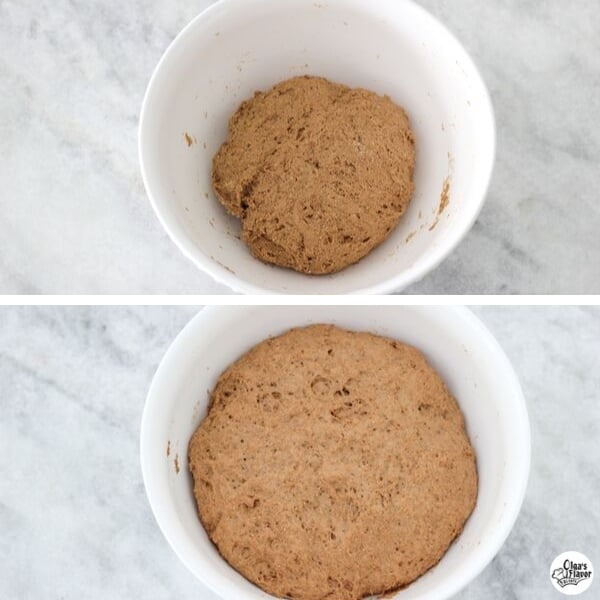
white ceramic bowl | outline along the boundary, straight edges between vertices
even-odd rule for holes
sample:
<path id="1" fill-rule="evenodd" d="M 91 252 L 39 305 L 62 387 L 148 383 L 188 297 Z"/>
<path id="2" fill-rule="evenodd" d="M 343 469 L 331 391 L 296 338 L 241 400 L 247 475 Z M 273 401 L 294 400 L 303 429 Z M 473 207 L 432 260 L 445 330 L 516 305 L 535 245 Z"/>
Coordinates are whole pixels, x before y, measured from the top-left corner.
<path id="1" fill-rule="evenodd" d="M 447 256 L 470 229 L 484 201 L 493 166 L 495 147 L 494 117 L 490 99 L 476 67 L 458 41 L 432 16 L 409 0 L 221 0 L 194 19 L 173 42 L 154 71 L 142 108 L 139 139 L 141 169 L 148 194 L 161 223 L 179 248 L 202 269 L 235 290 L 248 293 L 385 293 L 400 289 L 421 278 Z M 414 198 L 407 213 L 388 240 L 356 265 L 331 276 L 309 276 L 264 264 L 252 257 L 239 237 L 239 221 L 227 215 L 214 196 L 211 185 L 211 159 L 226 138 L 228 119 L 244 99 L 283 80 L 301 74 L 319 75 L 350 86 L 361 86 L 389 96 L 408 111 L 416 136 L 417 158 Z M 445 178 L 450 180 L 450 203 L 437 218 Z"/>
<path id="2" fill-rule="evenodd" d="M 442 376 L 457 399 L 465 416 L 469 434 L 476 452 L 479 476 L 479 492 L 476 506 L 462 533 L 438 565 L 396 596 L 404 600 L 441 600 L 449 598 L 472 580 L 495 556 L 512 528 L 524 497 L 530 462 L 530 432 L 525 402 L 516 376 L 508 360 L 493 337 L 467 309 L 436 307 L 301 307 L 213 307 L 202 310 L 177 337 L 158 368 L 146 401 L 141 430 L 141 460 L 146 491 L 157 522 L 175 552 L 194 575 L 226 600 L 254 600 L 272 598 L 247 581 L 224 561 L 211 543 L 197 516 L 191 477 L 187 469 L 187 445 L 192 434 L 206 414 L 209 393 L 221 372 L 256 343 L 294 327 L 314 323 L 331 323 L 355 330 L 367 330 L 405 341 L 421 349 Z"/>

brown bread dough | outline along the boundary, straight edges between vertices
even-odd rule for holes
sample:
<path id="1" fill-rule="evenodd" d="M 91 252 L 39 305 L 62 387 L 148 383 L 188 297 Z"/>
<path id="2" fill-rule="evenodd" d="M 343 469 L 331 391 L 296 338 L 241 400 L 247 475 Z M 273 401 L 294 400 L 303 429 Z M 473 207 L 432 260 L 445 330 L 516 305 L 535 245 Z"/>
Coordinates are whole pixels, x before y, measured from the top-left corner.
<path id="1" fill-rule="evenodd" d="M 415 160 L 414 139 L 406 113 L 388 98 L 363 89 L 354 89 L 319 78 L 305 76 L 287 80 L 243 103 L 229 121 L 229 138 L 213 159 L 213 186 L 217 197 L 230 213 L 241 219 L 243 238 L 253 255 L 263 261 L 310 274 L 334 273 L 358 261 L 386 239 L 406 210 L 413 192 L 412 178 Z"/>
<path id="2" fill-rule="evenodd" d="M 474 453 L 465 430 L 462 412 L 438 375 L 418 350 L 393 340 L 366 333 L 353 333 L 331 326 L 319 325 L 295 330 L 261 343 L 229 367 L 221 376 L 213 392 L 209 413 L 191 438 L 188 457 L 200 519 L 219 552 L 241 574 L 270 594 L 302 600 L 353 600 L 406 586 L 437 563 L 460 531 L 474 508 L 477 494 L 477 475 Z"/>

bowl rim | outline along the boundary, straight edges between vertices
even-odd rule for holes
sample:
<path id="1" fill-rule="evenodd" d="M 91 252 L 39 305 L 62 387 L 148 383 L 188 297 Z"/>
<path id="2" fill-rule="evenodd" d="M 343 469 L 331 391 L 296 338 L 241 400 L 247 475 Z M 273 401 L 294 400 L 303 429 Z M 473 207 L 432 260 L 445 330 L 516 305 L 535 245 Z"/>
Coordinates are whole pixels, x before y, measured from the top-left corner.
<path id="1" fill-rule="evenodd" d="M 417 12 L 444 35 L 461 58 L 463 66 L 471 73 L 473 84 L 479 90 L 490 141 L 479 174 L 471 180 L 475 189 L 470 193 L 479 200 L 470 207 L 470 215 L 440 239 L 436 247 L 431 250 L 425 258 L 421 257 L 411 266 L 377 283 L 353 289 L 346 294 L 384 294 L 402 291 L 410 285 L 418 282 L 442 263 L 456 248 L 471 230 L 481 211 L 486 200 L 493 173 L 496 155 L 497 135 L 495 115 L 489 91 L 477 66 L 463 45 L 445 24 L 413 0 L 378 0 L 382 2 L 392 2 L 396 5 L 402 4 L 409 10 Z M 159 85 L 165 63 L 188 36 L 192 35 L 194 29 L 208 17 L 221 10 L 235 10 L 236 5 L 243 3 L 247 4 L 249 0 L 217 0 L 192 19 L 169 44 L 153 71 L 143 98 L 138 127 L 138 153 L 140 168 L 145 190 L 153 210 L 163 229 L 180 251 L 202 271 L 210 276 L 218 283 L 226 285 L 235 292 L 246 294 L 280 294 L 291 293 L 252 283 L 239 277 L 201 251 L 189 236 L 178 234 L 163 211 L 152 189 L 147 168 L 147 131 L 150 127 L 148 114 L 150 101 Z M 358 0 L 328 0 L 332 3 L 355 2 Z M 256 3 L 267 2 L 271 0 L 251 0 Z M 274 269 L 281 268 L 269 264 Z"/>
<path id="2" fill-rule="evenodd" d="M 461 321 L 479 335 L 482 346 L 486 346 L 501 369 L 505 380 L 509 382 L 511 389 L 510 397 L 515 415 L 514 421 L 520 426 L 512 431 L 511 445 L 519 448 L 518 471 L 512 473 L 511 486 L 513 490 L 510 502 L 506 503 L 502 517 L 493 530 L 481 543 L 476 553 L 469 562 L 447 579 L 443 588 L 430 592 L 425 596 L 426 600 L 447 600 L 476 579 L 501 549 L 513 528 L 521 510 L 527 489 L 531 464 L 531 433 L 526 401 L 517 375 L 510 361 L 494 335 L 472 311 L 462 306 L 437 306 L 395 305 L 396 310 L 408 308 L 424 312 L 441 311 L 446 312 L 449 318 Z M 157 472 L 149 461 L 154 444 L 149 433 L 153 408 L 162 398 L 158 391 L 163 379 L 169 376 L 171 365 L 192 339 L 204 328 L 218 322 L 220 318 L 228 319 L 238 311 L 256 309 L 257 305 L 232 306 L 220 306 L 212 305 L 203 308 L 185 325 L 172 342 L 161 360 L 153 377 L 146 399 L 142 416 L 140 436 L 140 460 L 145 491 L 154 517 L 163 535 L 173 551 L 194 577 L 209 589 L 224 598 L 229 598 L 232 585 L 227 578 L 213 572 L 204 572 L 200 575 L 188 554 L 184 552 L 170 529 L 167 517 L 164 512 L 164 496 L 161 492 L 159 478 L 153 475 Z M 377 305 L 360 305 L 367 310 L 377 310 Z M 267 311 L 273 306 L 260 306 Z M 276 598 L 265 593 L 265 598 Z M 306 306 L 309 311 L 313 306 Z"/>

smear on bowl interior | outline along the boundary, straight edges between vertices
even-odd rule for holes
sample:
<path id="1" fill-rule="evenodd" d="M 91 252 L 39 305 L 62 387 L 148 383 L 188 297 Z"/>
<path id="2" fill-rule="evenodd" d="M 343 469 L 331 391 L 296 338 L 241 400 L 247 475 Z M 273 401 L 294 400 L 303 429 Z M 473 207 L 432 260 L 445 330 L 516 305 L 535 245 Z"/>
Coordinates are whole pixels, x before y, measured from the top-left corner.
<path id="1" fill-rule="evenodd" d="M 284 81 L 244 102 L 230 119 L 228 138 L 213 159 L 213 185 L 217 198 L 229 212 L 241 220 L 244 241 L 254 256 L 263 261 L 309 274 L 335 273 L 357 262 L 385 240 L 397 225 L 407 208 L 413 193 L 413 175 L 415 163 L 415 142 L 407 114 L 388 97 L 361 88 L 353 89 L 318 77 L 304 76 Z"/>
<path id="2" fill-rule="evenodd" d="M 268 593 L 297 600 L 354 600 L 407 586 L 436 564 L 461 532 L 475 505 L 478 485 L 475 457 L 459 406 L 440 377 L 417 349 L 395 340 L 368 333 L 350 332 L 328 324 L 292 330 L 259 344 L 226 369 L 213 389 L 208 413 L 190 440 L 188 458 L 200 520 L 222 557 L 242 575 Z"/>

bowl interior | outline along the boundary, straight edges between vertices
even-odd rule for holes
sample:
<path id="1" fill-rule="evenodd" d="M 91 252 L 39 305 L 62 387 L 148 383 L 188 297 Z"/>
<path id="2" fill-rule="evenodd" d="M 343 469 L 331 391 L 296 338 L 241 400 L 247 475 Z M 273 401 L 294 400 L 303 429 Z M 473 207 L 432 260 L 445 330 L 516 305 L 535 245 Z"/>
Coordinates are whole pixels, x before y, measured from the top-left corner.
<path id="1" fill-rule="evenodd" d="M 380 292 L 400 288 L 423 275 L 446 255 L 469 229 L 483 201 L 491 172 L 495 144 L 493 116 L 488 94 L 470 58 L 455 39 L 434 18 L 409 0 L 329 0 L 319 3 L 309 0 L 221 0 L 194 20 L 174 42 L 161 61 L 148 88 L 140 126 L 140 156 L 146 186 L 155 209 L 171 237 L 190 258 L 216 278 L 241 291 L 289 293 L 347 293 L 361 291 Z M 214 196 L 211 185 L 212 157 L 226 138 L 228 119 L 244 100 L 282 80 L 302 74 L 319 75 L 350 86 L 360 86 L 387 95 L 407 110 L 416 136 L 417 160 L 415 195 L 406 215 L 388 240 L 362 261 L 336 275 L 313 277 L 263 264 L 252 257 L 239 238 L 240 223 L 227 215 Z M 449 205 L 438 215 L 445 179 L 450 181 Z"/>
<path id="2" fill-rule="evenodd" d="M 187 468 L 187 445 L 192 434 L 205 415 L 209 393 L 221 372 L 232 362 L 257 343 L 292 327 L 316 323 L 333 323 L 350 329 L 371 331 L 413 344 L 424 352 L 430 362 L 440 373 L 457 399 L 466 418 L 468 431 L 476 452 L 479 476 L 479 493 L 476 507 L 463 532 L 437 566 L 399 594 L 403 600 L 448 598 L 479 573 L 497 552 L 510 530 L 522 502 L 529 466 L 529 430 L 526 410 L 518 382 L 512 368 L 495 341 L 471 313 L 464 309 L 407 307 L 225 307 L 205 309 L 184 329 L 165 357 L 155 377 L 147 401 L 143 419 L 141 450 L 144 479 L 152 509 L 164 534 L 179 557 L 198 578 L 225 598 L 270 598 L 232 569 L 216 552 L 198 518 L 192 491 L 192 480 Z"/>

